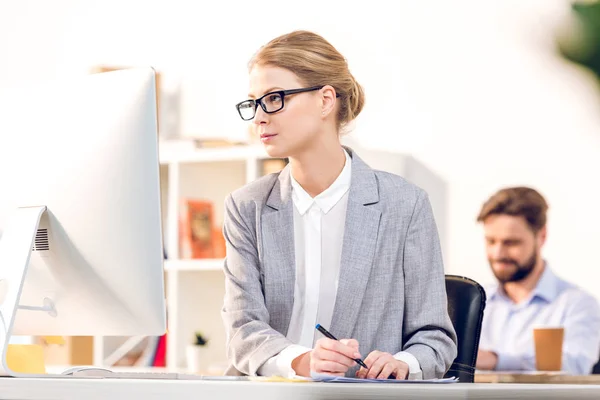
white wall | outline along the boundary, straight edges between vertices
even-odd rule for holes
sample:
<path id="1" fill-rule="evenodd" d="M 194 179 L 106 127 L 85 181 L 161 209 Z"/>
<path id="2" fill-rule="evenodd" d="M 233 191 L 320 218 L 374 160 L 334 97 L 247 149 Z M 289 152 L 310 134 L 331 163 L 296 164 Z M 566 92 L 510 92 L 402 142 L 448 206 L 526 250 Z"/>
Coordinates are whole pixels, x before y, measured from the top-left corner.
<path id="1" fill-rule="evenodd" d="M 86 72 L 94 64 L 152 65 L 165 74 L 167 90 L 182 85 L 181 135 L 245 137 L 244 125 L 238 118 L 232 105 L 245 97 L 247 86 L 245 64 L 257 47 L 276 35 L 301 27 L 321 33 L 345 54 L 353 72 L 366 89 L 367 104 L 353 135 L 367 146 L 413 154 L 447 181 L 449 193 L 446 261 L 448 272 L 463 274 L 487 283 L 491 276 L 483 252 L 481 229 L 473 222 L 481 204 L 494 190 L 506 185 L 520 184 L 533 185 L 546 195 L 551 206 L 546 254 L 559 274 L 571 278 L 600 296 L 596 243 L 600 238 L 600 191 L 596 175 L 600 168 L 600 110 L 598 85 L 586 72 L 564 62 L 552 53 L 551 28 L 566 11 L 567 0 L 466 0 L 422 2 L 398 1 L 392 6 L 381 1 L 219 2 L 104 0 L 0 1 L 0 87 L 31 79 L 44 79 Z"/>

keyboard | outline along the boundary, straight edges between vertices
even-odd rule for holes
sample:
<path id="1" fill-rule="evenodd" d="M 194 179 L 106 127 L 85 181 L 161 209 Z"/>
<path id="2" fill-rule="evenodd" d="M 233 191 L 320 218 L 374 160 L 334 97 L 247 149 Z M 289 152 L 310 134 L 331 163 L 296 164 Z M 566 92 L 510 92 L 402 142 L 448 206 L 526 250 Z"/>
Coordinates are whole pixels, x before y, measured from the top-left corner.
<path id="1" fill-rule="evenodd" d="M 218 381 L 235 381 L 246 380 L 247 377 L 233 376 L 209 376 L 171 372 L 124 372 L 120 371 L 116 372 L 112 371 L 96 369 L 90 369 L 88 370 L 84 370 L 76 371 L 71 374 L 72 377 L 85 378 L 123 379 L 156 380 L 195 380 Z"/>
<path id="2" fill-rule="evenodd" d="M 149 379 L 158 380 L 200 380 L 204 378 L 203 376 L 199 375 L 170 372 L 130 372 L 120 371 L 116 372 L 103 370 L 82 370 L 73 372 L 71 376 L 76 377 L 115 379 L 143 379 L 145 380 Z"/>

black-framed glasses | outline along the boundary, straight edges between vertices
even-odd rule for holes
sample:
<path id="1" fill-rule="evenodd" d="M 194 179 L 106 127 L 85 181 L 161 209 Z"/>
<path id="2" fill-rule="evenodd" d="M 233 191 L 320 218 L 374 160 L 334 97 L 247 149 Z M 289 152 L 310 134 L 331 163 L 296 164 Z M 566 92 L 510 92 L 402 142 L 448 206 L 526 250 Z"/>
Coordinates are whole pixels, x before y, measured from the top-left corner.
<path id="1" fill-rule="evenodd" d="M 284 109 L 285 96 L 300 93 L 319 90 L 326 85 L 322 85 L 320 86 L 313 86 L 313 87 L 284 90 L 270 92 L 257 99 L 251 99 L 243 101 L 237 104 L 236 108 L 241 118 L 246 121 L 252 120 L 255 115 L 259 104 L 265 113 L 274 113 Z"/>

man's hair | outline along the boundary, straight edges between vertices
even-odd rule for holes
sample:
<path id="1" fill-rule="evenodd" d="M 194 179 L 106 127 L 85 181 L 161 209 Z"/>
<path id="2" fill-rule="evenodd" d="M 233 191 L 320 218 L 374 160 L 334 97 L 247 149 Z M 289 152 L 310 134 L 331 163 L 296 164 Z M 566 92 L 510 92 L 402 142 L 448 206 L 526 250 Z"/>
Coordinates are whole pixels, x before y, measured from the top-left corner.
<path id="1" fill-rule="evenodd" d="M 532 188 L 524 187 L 513 187 L 501 189 L 497 192 L 486 201 L 482 207 L 477 219 L 478 222 L 484 222 L 490 215 L 501 215 L 520 216 L 524 217 L 531 230 L 536 233 L 546 225 L 546 215 L 548 208 L 547 202 L 541 194 Z"/>

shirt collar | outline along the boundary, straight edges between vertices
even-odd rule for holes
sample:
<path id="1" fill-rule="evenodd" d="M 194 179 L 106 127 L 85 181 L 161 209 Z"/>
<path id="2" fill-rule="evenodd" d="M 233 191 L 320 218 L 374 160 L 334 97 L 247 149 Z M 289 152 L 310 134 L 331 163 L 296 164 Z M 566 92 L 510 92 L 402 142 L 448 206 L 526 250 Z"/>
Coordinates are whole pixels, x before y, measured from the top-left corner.
<path id="1" fill-rule="evenodd" d="M 530 297 L 530 299 L 537 297 L 549 302 L 551 302 L 558 296 L 560 280 L 553 272 L 550 268 L 547 262 L 545 262 L 544 270 L 541 275 L 539 280 Z M 506 298 L 506 295 L 499 284 L 496 284 L 490 288 L 489 295 L 491 300 L 498 298 L 498 296 L 502 296 Z"/>
<path id="2" fill-rule="evenodd" d="M 351 159 L 347 151 L 344 148 L 345 160 L 345 164 L 340 174 L 332 184 L 325 190 L 314 198 L 310 196 L 294 178 L 290 172 L 290 177 L 292 189 L 292 199 L 299 213 L 303 216 L 314 202 L 326 215 L 341 199 L 349 189 L 351 181 Z"/>
<path id="3" fill-rule="evenodd" d="M 553 272 L 546 262 L 544 269 L 540 278 L 533 292 L 532 298 L 537 297 L 541 298 L 549 302 L 555 300 L 559 293 L 559 288 L 560 280 Z"/>

